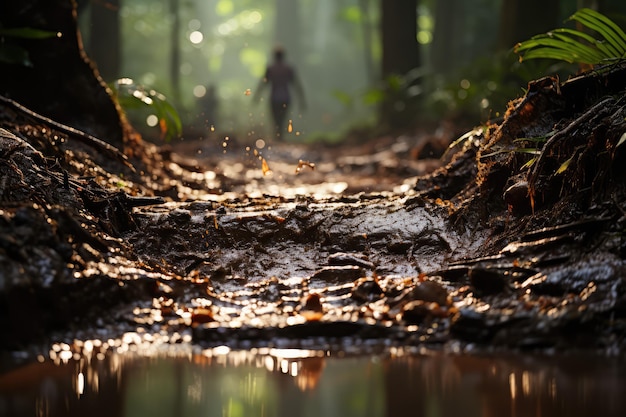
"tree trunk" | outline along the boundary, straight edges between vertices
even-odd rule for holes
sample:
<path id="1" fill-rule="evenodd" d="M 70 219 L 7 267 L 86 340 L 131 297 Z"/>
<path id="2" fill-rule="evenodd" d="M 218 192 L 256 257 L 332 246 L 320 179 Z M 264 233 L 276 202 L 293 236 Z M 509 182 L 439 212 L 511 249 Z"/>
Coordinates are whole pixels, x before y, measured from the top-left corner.
<path id="1" fill-rule="evenodd" d="M 374 65 L 372 50 L 374 43 L 374 39 L 372 27 L 371 12 L 372 3 L 371 0 L 359 0 L 362 17 L 362 27 L 364 42 L 364 62 L 368 83 L 374 83 L 376 79 Z"/>
<path id="2" fill-rule="evenodd" d="M 419 50 L 417 40 L 417 0 L 402 0 L 386 1 L 381 1 L 382 57 L 382 73 L 384 77 L 394 74 L 404 74 L 420 65 Z"/>
<path id="3" fill-rule="evenodd" d="M 180 13 L 179 0 L 169 0 L 170 12 L 170 17 L 172 21 L 170 37 L 171 46 L 170 57 L 170 75 L 172 87 L 172 95 L 175 103 L 179 104 L 181 95 L 180 90 L 180 67 L 181 63 L 179 38 L 180 34 Z"/>
<path id="4" fill-rule="evenodd" d="M 89 55 L 91 59 L 96 65 L 100 74 L 105 81 L 110 82 L 120 77 L 120 61 L 121 57 L 120 42 L 120 27 L 119 16 L 120 0 L 108 0 L 105 2 L 92 2 L 90 9 L 90 24 Z"/>
<path id="5" fill-rule="evenodd" d="M 387 90 L 379 111 L 380 123 L 389 128 L 402 128 L 408 126 L 412 121 L 414 114 L 414 100 L 409 101 L 403 96 L 404 92 L 390 87 L 387 81 L 393 75 L 404 75 L 421 64 L 417 39 L 417 0 L 398 0 L 388 1 L 382 0 L 381 5 L 382 59 L 382 78 L 387 86 Z"/>
<path id="6" fill-rule="evenodd" d="M 500 13 L 500 25 L 498 37 L 498 50 L 506 50 L 510 49 L 517 43 L 528 39 L 535 35 L 546 32 L 560 26 L 559 17 L 560 2 L 556 1 L 534 0 L 507 0 L 502 2 Z"/>
<path id="7" fill-rule="evenodd" d="M 6 38 L 4 42 L 11 42 L 14 47 L 21 48 L 29 54 L 32 65 L 0 63 L 0 93 L 14 100 L 36 112 L 62 123 L 87 132 L 121 149 L 124 141 L 124 133 L 119 113 L 107 90 L 106 85 L 84 53 L 77 27 L 75 4 L 73 0 L 24 0 L 0 2 L 0 26 L 7 28 L 29 27 L 57 32 L 62 36 L 44 39 L 34 39 Z"/>
<path id="8" fill-rule="evenodd" d="M 461 0 L 440 0 L 436 2 L 435 11 L 435 23 L 431 53 L 432 69 L 437 73 L 449 73 L 450 71 L 460 67 L 465 57 L 462 48 L 462 43 L 464 38 L 465 24 L 464 16 L 465 14 L 465 2 Z"/>

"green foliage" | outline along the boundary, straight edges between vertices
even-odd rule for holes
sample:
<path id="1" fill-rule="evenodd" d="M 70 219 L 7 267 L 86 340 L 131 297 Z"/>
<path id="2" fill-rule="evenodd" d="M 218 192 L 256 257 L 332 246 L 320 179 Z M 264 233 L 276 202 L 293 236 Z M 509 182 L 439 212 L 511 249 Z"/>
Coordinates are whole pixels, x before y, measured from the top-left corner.
<path id="1" fill-rule="evenodd" d="M 18 28 L 4 28 L 0 27 L 0 62 L 25 66 L 30 67 L 33 65 L 31 61 L 27 50 L 17 44 L 16 39 L 45 39 L 58 36 L 57 32 L 48 31 L 26 27 Z"/>
<path id="2" fill-rule="evenodd" d="M 166 141 L 170 141 L 172 138 L 180 136 L 182 132 L 182 123 L 179 115 L 176 109 L 167 99 L 164 95 L 152 89 L 148 89 L 141 85 L 137 85 L 132 79 L 126 78 L 121 78 L 108 85 L 114 93 L 116 99 L 124 111 L 127 112 L 146 107 L 157 117 L 161 136 Z"/>
<path id="3" fill-rule="evenodd" d="M 448 74 L 429 74 L 424 85 L 425 91 L 421 114 L 422 117 L 438 120 L 442 114 L 453 117 L 460 121 L 464 120 L 471 121 L 474 125 L 476 118 L 484 121 L 497 117 L 506 109 L 507 102 L 521 92 L 520 85 L 524 78 L 535 72 L 527 69 L 526 73 L 519 74 L 519 64 L 513 63 L 510 57 L 503 55 L 486 57 L 479 57 L 475 59 L 466 66 Z"/>
<path id="4" fill-rule="evenodd" d="M 520 62 L 525 60 L 542 58 L 559 60 L 574 63 L 593 65 L 626 59 L 626 35 L 620 27 L 608 18 L 600 13 L 586 8 L 578 11 L 567 20 L 574 21 L 598 34 L 601 38 L 595 38 L 587 33 L 577 30 L 566 28 L 559 28 L 545 34 L 538 35 L 526 41 L 517 44 L 513 49 L 519 56 Z"/>
<path id="5" fill-rule="evenodd" d="M 519 55 L 519 62 L 535 59 L 550 59 L 573 64 L 593 66 L 622 62 L 626 59 L 626 33 L 615 23 L 607 17 L 596 11 L 584 8 L 573 14 L 568 20 L 576 22 L 587 31 L 583 31 L 567 28 L 559 28 L 545 34 L 538 35 L 528 40 L 515 45 L 514 52 Z M 513 142 L 518 146 L 509 151 L 520 153 L 528 153 L 534 156 L 521 167 L 536 170 L 540 169 L 539 164 L 545 153 L 548 141 L 557 133 L 553 131 L 544 136 L 533 138 L 519 138 Z M 572 153 L 552 174 L 557 175 L 565 173 L 575 160 L 577 153 L 586 146 L 581 146 L 564 152 Z M 623 135 L 617 146 L 624 142 Z M 596 33 L 594 38 L 589 32 Z"/>

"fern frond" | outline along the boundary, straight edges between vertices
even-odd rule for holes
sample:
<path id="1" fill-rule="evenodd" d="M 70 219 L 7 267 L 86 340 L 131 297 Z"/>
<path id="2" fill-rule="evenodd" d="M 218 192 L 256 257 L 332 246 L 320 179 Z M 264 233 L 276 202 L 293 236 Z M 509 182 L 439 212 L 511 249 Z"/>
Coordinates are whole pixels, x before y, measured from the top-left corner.
<path id="1" fill-rule="evenodd" d="M 600 39 L 594 37 L 584 32 L 567 28 L 560 28 L 544 34 L 537 35 L 526 41 L 517 44 L 514 48 L 514 52 L 519 54 L 520 63 L 524 60 L 544 58 L 565 61 L 569 63 L 576 63 L 593 65 L 626 58 L 626 33 L 616 24 L 607 17 L 590 9 L 581 9 L 568 19 L 576 21 L 599 35 Z"/>

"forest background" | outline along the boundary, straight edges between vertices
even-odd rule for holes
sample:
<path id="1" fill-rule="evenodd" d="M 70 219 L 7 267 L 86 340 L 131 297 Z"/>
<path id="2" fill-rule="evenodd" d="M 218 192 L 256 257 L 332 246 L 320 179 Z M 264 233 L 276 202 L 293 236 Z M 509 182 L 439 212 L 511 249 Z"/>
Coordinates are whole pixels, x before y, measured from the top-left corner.
<path id="1" fill-rule="evenodd" d="M 512 49 L 515 43 L 563 25 L 565 20 L 579 8 L 590 7 L 600 11 L 624 27 L 626 4 L 619 0 L 404 0 L 400 1 L 364 0 L 83 0 L 79 3 L 79 21 L 85 49 L 107 83 L 126 76 L 137 84 L 162 92 L 178 110 L 183 123 L 185 138 L 204 137 L 212 129 L 237 135 L 263 135 L 269 133 L 267 106 L 253 103 L 252 96 L 276 45 L 285 46 L 288 61 L 295 65 L 305 88 L 308 104 L 305 111 L 295 105 L 291 117 L 299 141 L 339 141 L 349 129 L 373 130 L 412 129 L 445 120 L 469 127 L 500 116 L 508 101 L 521 95 L 526 82 L 552 72 L 566 76 L 577 71 L 575 66 L 536 61 L 520 64 Z M 149 108 L 128 113 L 134 125 L 147 139 L 160 137 Z"/>

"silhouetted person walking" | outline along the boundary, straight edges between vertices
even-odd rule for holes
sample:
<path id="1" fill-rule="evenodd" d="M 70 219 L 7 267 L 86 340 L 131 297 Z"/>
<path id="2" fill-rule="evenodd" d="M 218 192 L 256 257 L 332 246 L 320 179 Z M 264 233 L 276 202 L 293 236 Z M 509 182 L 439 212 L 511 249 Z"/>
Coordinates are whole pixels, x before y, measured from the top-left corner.
<path id="1" fill-rule="evenodd" d="M 291 102 L 291 87 L 295 89 L 298 96 L 301 109 L 306 107 L 304 91 L 294 68 L 285 62 L 285 53 L 282 48 L 278 47 L 274 49 L 273 57 L 274 59 L 273 63 L 266 68 L 265 76 L 260 81 L 255 95 L 257 100 L 269 82 L 270 86 L 270 106 L 274 123 L 275 136 L 279 138 L 285 133 L 285 123 Z"/>

